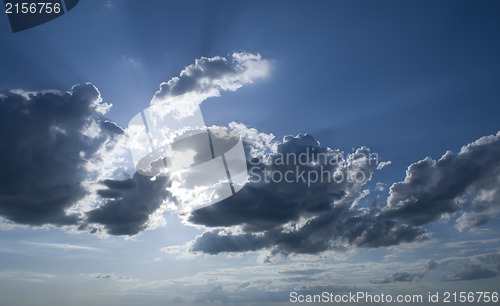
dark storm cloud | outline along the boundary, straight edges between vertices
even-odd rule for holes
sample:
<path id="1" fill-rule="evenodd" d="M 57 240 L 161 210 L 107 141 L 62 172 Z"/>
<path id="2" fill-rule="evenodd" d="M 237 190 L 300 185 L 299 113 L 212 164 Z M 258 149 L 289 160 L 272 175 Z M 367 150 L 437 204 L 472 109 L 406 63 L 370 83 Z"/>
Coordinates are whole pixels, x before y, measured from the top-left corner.
<path id="1" fill-rule="evenodd" d="M 219 230 L 205 232 L 202 236 L 198 237 L 193 244 L 192 251 L 200 251 L 211 254 L 215 254 L 223 252 L 243 252 L 266 248 L 272 249 L 273 253 L 288 254 L 292 253 L 301 254 L 314 254 L 329 250 L 335 250 L 342 251 L 354 246 L 370 248 L 374 248 L 395 245 L 406 242 L 424 241 L 429 237 L 424 230 L 419 227 L 398 224 L 390 221 L 373 219 L 363 214 L 358 210 L 345 211 L 332 209 L 332 211 L 321 215 L 310 220 L 302 227 L 291 230 L 285 227 L 280 227 L 257 234 L 248 233 L 237 235 L 228 234 L 223 236 L 219 235 Z"/>
<path id="2" fill-rule="evenodd" d="M 16 91 L 0 97 L 0 120 L 2 127 L 0 131 L 0 159 L 3 163 L 0 181 L 0 216 L 18 223 L 32 225 L 78 225 L 80 230 L 87 229 L 92 233 L 96 232 L 94 225 L 102 225 L 107 232 L 114 235 L 134 235 L 145 229 L 150 215 L 156 211 L 167 195 L 165 178 L 158 178 L 155 182 L 136 173 L 132 178 L 124 180 L 107 179 L 101 182 L 101 188 L 96 192 L 100 197 L 93 204 L 96 208 L 85 213 L 77 210 L 70 214 L 67 210 L 93 191 L 83 182 L 96 175 L 88 166 L 89 160 L 94 168 L 104 157 L 98 151 L 103 147 L 112 148 L 117 137 L 123 134 L 123 130 L 114 123 L 105 119 L 103 109 L 109 107 L 101 101 L 99 91 L 91 84 L 73 86 L 71 93 L 48 92 L 31 93 Z"/>
<path id="3" fill-rule="evenodd" d="M 364 213 L 358 209 L 345 209 L 343 210 L 334 208 L 329 212 L 321 215 L 311 220 L 298 230 L 281 233 L 275 240 L 276 248 L 275 252 L 287 254 L 294 253 L 314 254 L 331 249 L 340 251 L 355 246 L 369 248 L 374 248 L 395 245 L 405 242 L 413 242 L 427 239 L 425 232 L 420 228 L 402 225 L 390 221 L 382 220 Z"/>
<path id="4" fill-rule="evenodd" d="M 404 242 L 410 242 L 427 239 L 425 231 L 418 227 L 398 223 L 391 220 L 379 218 L 379 208 L 360 208 L 352 205 L 362 194 L 362 186 L 369 180 L 378 163 L 367 148 L 361 148 L 344 159 L 340 151 L 323 147 L 310 135 L 299 135 L 295 137 L 288 136 L 267 159 L 253 157 L 249 152 L 256 151 L 251 148 L 256 139 L 245 139 L 247 152 L 252 160 L 248 163 L 250 175 L 249 181 L 242 190 L 233 196 L 211 206 L 194 211 L 189 218 L 190 222 L 211 227 L 229 227 L 238 225 L 243 229 L 244 234 L 227 234 L 221 235 L 219 230 L 209 231 L 197 238 L 193 243 L 192 250 L 213 254 L 224 252 L 241 252 L 267 248 L 276 253 L 288 254 L 293 253 L 316 254 L 330 249 L 343 250 L 346 246 L 375 247 L 395 245 Z M 317 181 L 309 184 L 308 180 L 297 179 L 296 173 L 319 173 L 320 177 Z M 291 170 L 295 176 L 287 182 L 278 175 L 273 179 L 272 173 L 283 174 Z M 294 162 L 293 158 L 286 160 L 288 156 L 302 156 L 302 161 Z M 334 174 L 337 180 L 328 180 Z"/>
<path id="5" fill-rule="evenodd" d="M 108 106 L 101 102 L 100 94 L 92 84 L 75 85 L 70 92 L 33 92 L 13 91 L 5 95 L 0 95 L 0 159 L 2 163 L 0 179 L 0 216 L 18 223 L 32 225 L 54 224 L 59 226 L 79 223 L 80 216 L 65 211 L 88 193 L 80 183 L 89 175 L 85 165 L 87 161 L 102 145 L 119 132 L 117 127 L 109 129 L 110 125 L 103 120 L 103 109 Z M 99 125 L 109 127 L 94 135 L 92 129 L 99 129 Z"/>
<path id="6" fill-rule="evenodd" d="M 461 230 L 467 229 L 486 223 L 497 215 L 500 201 L 499 175 L 500 171 L 500 132 L 496 135 L 483 137 L 476 141 L 462 148 L 458 155 L 448 151 L 438 161 L 428 158 L 411 165 L 407 171 L 405 180 L 392 185 L 387 207 L 383 214 L 389 218 L 400 219 L 415 225 L 422 225 L 439 219 L 445 215 L 461 211 L 466 213 L 458 221 L 457 227 Z M 471 199 L 463 199 L 467 194 Z"/>
<path id="7" fill-rule="evenodd" d="M 168 192 L 166 189 L 168 186 L 166 177 L 158 177 L 153 181 L 148 177 L 143 176 L 136 173 L 131 179 L 121 181 L 117 180 L 107 180 L 102 183 L 108 188 L 97 191 L 105 200 L 99 208 L 87 212 L 87 223 L 90 224 L 94 223 L 103 225 L 108 233 L 114 235 L 135 235 L 147 228 L 147 222 L 151 214 L 154 213 L 168 196 Z"/>
<path id="8" fill-rule="evenodd" d="M 190 217 L 191 222 L 208 226 L 222 226 L 243 225 L 245 229 L 251 232 L 256 232 L 272 229 L 291 221 L 297 221 L 302 216 L 313 216 L 330 210 L 333 201 L 344 199 L 348 192 L 357 194 L 361 185 L 369 179 L 376 162 L 368 160 L 369 149 L 359 149 L 359 156 L 366 157 L 359 165 L 343 166 L 344 159 L 337 152 L 327 148 L 321 148 L 311 135 L 300 135 L 296 137 L 288 137 L 278 147 L 277 153 L 270 156 L 269 165 L 263 160 L 255 159 L 248 164 L 250 175 L 249 181 L 244 188 L 233 196 L 211 206 L 197 210 Z M 356 171 L 361 171 L 367 179 L 360 183 L 343 181 L 336 183 L 328 182 L 325 174 L 322 181 L 315 183 L 309 186 L 305 180 L 307 171 L 321 174 L 321 170 L 331 175 L 336 171 L 342 172 L 345 176 Z M 304 162 L 307 156 L 311 160 L 317 156 L 325 156 L 330 153 L 328 161 L 322 157 L 317 165 L 295 163 L 283 164 L 277 159 L 286 156 L 287 152 L 296 156 L 304 154 Z M 279 175 L 291 170 L 289 178 L 294 182 L 278 181 Z M 274 172 L 276 180 L 271 179 Z M 246 146 L 252 145 L 247 142 Z M 303 175 L 297 179 L 299 174 Z"/>

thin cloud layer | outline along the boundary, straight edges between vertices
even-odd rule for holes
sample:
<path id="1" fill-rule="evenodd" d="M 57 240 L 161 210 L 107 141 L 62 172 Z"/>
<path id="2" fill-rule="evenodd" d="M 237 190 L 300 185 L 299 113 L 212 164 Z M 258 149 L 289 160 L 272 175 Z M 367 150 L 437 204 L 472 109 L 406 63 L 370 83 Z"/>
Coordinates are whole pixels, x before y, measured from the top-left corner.
<path id="1" fill-rule="evenodd" d="M 400 272 L 396 272 L 398 273 L 393 273 L 392 275 L 374 280 L 372 283 L 377 284 L 382 284 L 400 282 L 412 282 L 419 281 L 423 278 L 423 273 L 414 273 Z"/>
<path id="2" fill-rule="evenodd" d="M 397 272 L 387 276 L 375 279 L 370 283 L 377 284 L 382 284 L 402 282 L 416 282 L 421 280 L 427 272 L 433 270 L 440 265 L 434 260 L 430 260 L 426 262 L 424 271 L 415 273 L 405 272 Z"/>
<path id="3" fill-rule="evenodd" d="M 473 264 L 469 266 L 468 265 L 467 269 L 459 273 L 443 278 L 444 281 L 454 281 L 473 280 L 489 278 L 495 277 L 495 276 L 499 275 L 499 271 L 484 267 L 479 265 Z"/>
<path id="4" fill-rule="evenodd" d="M 424 269 L 420 272 L 415 272 L 411 273 L 407 272 L 397 272 L 385 277 L 380 277 L 370 282 L 374 284 L 382 284 L 402 282 L 415 282 L 419 281 L 428 273 L 432 273 L 431 270 L 447 267 L 448 269 L 444 269 L 441 271 L 447 271 L 448 275 L 440 278 L 441 282 L 461 281 L 474 280 L 492 278 L 500 275 L 500 253 L 494 252 L 475 255 L 467 257 L 452 257 L 443 259 L 439 261 L 430 260 L 425 264 Z M 481 243 L 481 241 L 476 242 Z"/>

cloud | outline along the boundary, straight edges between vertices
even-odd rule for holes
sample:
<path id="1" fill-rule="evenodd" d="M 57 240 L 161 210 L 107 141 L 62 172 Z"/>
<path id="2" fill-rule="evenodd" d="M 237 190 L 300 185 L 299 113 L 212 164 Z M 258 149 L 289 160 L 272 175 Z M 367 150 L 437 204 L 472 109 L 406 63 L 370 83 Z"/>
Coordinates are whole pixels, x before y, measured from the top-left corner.
<path id="1" fill-rule="evenodd" d="M 167 199 L 169 194 L 167 190 L 168 184 L 166 177 L 159 177 L 154 180 L 136 173 L 131 179 L 123 180 L 113 180 L 109 179 L 102 182 L 106 189 L 99 189 L 98 192 L 104 199 L 99 207 L 86 213 L 87 218 L 86 225 L 81 229 L 89 227 L 91 224 L 103 225 L 106 232 L 112 235 L 134 235 L 148 228 L 148 222 L 153 214 L 158 211 L 163 202 Z"/>
<path id="2" fill-rule="evenodd" d="M 434 260 L 430 260 L 426 263 L 425 267 L 426 271 L 432 270 L 436 268 L 439 264 L 435 261 Z"/>
<path id="3" fill-rule="evenodd" d="M 232 197 L 208 207 L 197 210 L 190 217 L 191 222 L 208 226 L 226 226 L 243 225 L 246 230 L 254 232 L 269 230 L 285 224 L 290 221 L 298 221 L 301 216 L 312 217 L 318 213 L 330 210 L 333 201 L 339 201 L 349 196 L 357 196 L 362 185 L 371 178 L 372 168 L 376 167 L 375 161 L 368 160 L 369 149 L 361 148 L 357 153 L 360 158 L 349 165 L 342 165 L 344 160 L 339 151 L 335 151 L 328 148 L 321 148 L 316 140 L 310 135 L 299 135 L 295 137 L 287 136 L 283 142 L 277 145 L 277 151 L 267 156 L 249 156 L 248 166 L 250 175 L 248 182 L 243 189 Z M 358 172 L 365 176 L 360 181 L 351 183 L 341 179 L 340 175 L 351 176 Z M 253 139 L 245 138 L 245 145 L 247 152 L 252 151 Z M 310 163 L 303 164 L 298 160 L 294 161 L 300 154 L 304 160 L 309 159 Z M 312 160 L 316 156 L 322 156 L 319 164 L 313 165 Z M 333 174 L 337 171 L 339 183 L 333 183 Z M 285 160 L 288 153 L 290 164 Z M 262 139 L 254 139 L 258 144 Z M 309 173 L 311 180 L 307 180 Z M 312 183 L 313 179 L 319 182 Z M 355 158 L 353 154 L 351 161 Z"/>
<path id="4" fill-rule="evenodd" d="M 189 93 L 194 93 L 198 94 L 200 98 L 200 102 L 209 97 L 220 96 L 220 90 L 226 90 L 233 91 L 243 86 L 244 84 L 251 83 L 256 79 L 264 77 L 268 75 L 270 67 L 269 61 L 263 59 L 259 54 L 243 53 L 233 53 L 230 57 L 226 58 L 218 56 L 210 58 L 204 57 L 196 60 L 194 64 L 188 66 L 181 72 L 179 77 L 175 77 L 167 82 L 163 82 L 153 98 L 152 103 Z"/>
<path id="5" fill-rule="evenodd" d="M 193 252 L 201 251 L 208 254 L 217 254 L 221 252 L 238 252 L 255 251 L 268 246 L 271 242 L 267 236 L 259 236 L 251 234 L 246 234 L 234 235 L 230 233 L 228 234 L 224 234 L 220 231 L 208 231 L 196 240 L 195 244 L 192 248 Z"/>
<path id="6" fill-rule="evenodd" d="M 14 91 L 0 97 L 0 121 L 2 125 L 0 132 L 0 159 L 3 163 L 0 178 L 0 216 L 19 224 L 36 225 L 52 224 L 57 226 L 74 225 L 81 221 L 82 215 L 68 210 L 89 193 L 81 183 L 91 175 L 86 166 L 100 147 L 111 141 L 117 131 L 110 129 L 103 116 L 110 105 L 103 103 L 98 90 L 91 84 L 75 85 L 70 92 L 63 93 L 54 91 L 34 92 Z"/>
<path id="7" fill-rule="evenodd" d="M 127 179 L 100 179 L 104 177 L 114 177 L 114 173 L 120 169 L 121 165 L 113 165 L 114 159 L 121 160 L 123 156 L 113 156 L 112 152 L 123 139 L 123 131 L 118 125 L 104 118 L 105 111 L 111 106 L 103 102 L 97 89 L 91 84 L 73 86 L 71 93 L 49 92 L 30 92 L 16 91 L 4 96 L 0 102 L 0 116 L 5 127 L 0 133 L 2 144 L 0 155 L 5 165 L 0 184 L 0 216 L 17 223 L 32 225 L 77 225 L 82 230 L 87 229 L 93 233 L 102 228 L 112 235 L 134 235 L 147 228 L 152 218 L 169 193 L 165 190 L 166 178 L 160 178 L 155 181 L 137 174 Z"/>
<path id="8" fill-rule="evenodd" d="M 461 212 L 461 216 L 457 221 L 457 229 L 462 230 L 469 229 L 486 223 L 497 216 L 500 205 L 500 175 L 500 132 L 495 135 L 485 136 L 470 144 L 463 147 L 457 155 L 448 151 L 437 161 L 428 157 L 409 166 L 404 181 L 395 183 L 391 186 L 387 206 L 383 213 L 388 218 L 399 219 L 414 225 L 422 225 L 442 218 L 454 213 Z"/>
<path id="9" fill-rule="evenodd" d="M 491 278 L 499 275 L 499 271 L 490 269 L 476 264 L 471 264 L 473 265 L 468 266 L 466 270 L 454 275 L 448 276 L 442 279 L 445 281 L 453 281 L 472 280 L 488 278 Z"/>
<path id="10" fill-rule="evenodd" d="M 456 257 L 446 258 L 437 262 L 435 266 L 448 266 L 453 268 L 456 272 L 442 278 L 441 281 L 453 281 L 470 280 L 490 278 L 500 275 L 500 265 L 498 264 L 500 261 L 500 253 L 496 252 L 481 254 L 466 257 Z"/>
<path id="11" fill-rule="evenodd" d="M 64 93 L 52 91 L 48 92 L 33 92 L 15 91 L 3 96 L 0 100 L 0 119 L 5 127 L 0 130 L 0 158 L 4 163 L 0 187 L 0 215 L 4 218 L 21 224 L 36 225 L 77 225 L 81 230 L 88 229 L 93 233 L 102 226 L 109 234 L 120 235 L 134 235 L 147 228 L 152 217 L 168 194 L 165 189 L 166 179 L 162 177 L 155 181 L 137 174 L 125 180 L 109 179 L 100 180 L 102 176 L 111 176 L 119 168 L 115 165 L 108 165 L 114 157 L 109 154 L 123 137 L 123 130 L 114 123 L 103 117 L 110 105 L 103 103 L 98 90 L 91 84 L 73 86 L 72 92 Z"/>
<path id="12" fill-rule="evenodd" d="M 439 265 L 435 260 L 430 260 L 426 262 L 424 267 L 425 269 L 421 272 L 412 273 L 406 272 L 398 272 L 394 273 L 389 276 L 381 277 L 370 282 L 376 284 L 383 284 L 401 282 L 413 282 L 420 281 L 428 271 L 432 270 L 438 267 Z"/>
<path id="13" fill-rule="evenodd" d="M 250 174 L 243 189 L 225 200 L 183 216 L 188 224 L 205 227 L 206 231 L 189 244 L 191 251 L 212 254 L 224 252 L 248 252 L 267 250 L 271 254 L 316 254 L 330 250 L 344 251 L 355 248 L 377 248 L 428 240 L 430 235 L 423 226 L 457 213 L 456 228 L 461 231 L 483 225 L 495 218 L 500 207 L 500 134 L 483 137 L 461 149 L 460 153 L 447 152 L 437 161 L 428 157 L 409 166 L 404 181 L 392 184 L 387 203 L 369 205 L 360 203 L 371 194 L 366 186 L 375 171 L 389 165 L 390 161 L 379 163 L 368 147 L 362 147 L 347 156 L 339 150 L 323 146 L 310 135 L 288 136 L 277 142 L 272 134 L 266 134 L 237 123 L 231 123 L 229 128 L 236 129 L 242 135 Z M 137 174 L 126 175 L 125 167 L 114 163 L 126 160 L 123 147 L 126 143 L 123 129 L 103 116 L 111 105 L 103 102 L 97 89 L 91 84 L 75 85 L 68 93 L 52 91 L 35 92 L 15 91 L 0 96 L 0 142 L 0 158 L 4 163 L 0 181 L 0 217 L 15 223 L 40 226 L 47 224 L 59 226 L 72 225 L 92 233 L 102 231 L 112 235 L 134 235 L 165 223 L 162 213 L 177 202 L 167 177 L 147 177 Z M 180 116 L 189 116 L 206 98 L 219 96 L 222 91 L 233 91 L 269 74 L 271 63 L 257 54 L 235 53 L 228 57 L 201 58 L 183 70 L 179 76 L 161 84 L 151 102 L 155 109 L 173 112 Z M 395 274 L 382 279 L 389 282 L 416 279 L 416 275 Z"/>
<path id="14" fill-rule="evenodd" d="M 179 76 L 161 84 L 151 102 L 155 106 L 148 108 L 149 118 L 163 118 L 169 111 L 181 117 L 191 115 L 206 98 L 219 96 L 221 90 L 228 90 L 233 91 L 248 83 L 252 83 L 256 79 L 266 76 L 269 71 L 269 62 L 261 58 L 261 56 L 247 53 L 234 53 L 227 59 L 223 57 L 203 58 L 196 60 L 195 64 L 186 67 Z M 188 195 L 184 191 L 180 194 L 172 195 L 176 190 L 169 179 L 161 176 L 154 178 L 148 177 L 135 173 L 132 178 L 125 180 L 107 179 L 102 182 L 103 188 L 96 192 L 104 199 L 100 203 L 99 207 L 87 213 L 87 224 L 81 228 L 103 225 L 106 232 L 113 235 L 135 235 L 146 229 L 153 228 L 165 222 L 161 215 L 167 207 L 178 208 Z M 164 130 L 163 135 L 171 133 L 171 130 Z M 216 140 L 212 134 L 212 141 Z M 158 125 L 158 128 L 167 128 Z M 197 151 L 199 156 L 204 155 Z M 149 125 L 150 132 L 153 127 Z"/>
<path id="15" fill-rule="evenodd" d="M 56 278 L 58 277 L 53 274 L 34 272 L 36 271 L 0 271 L 0 279 L 6 279 L 10 281 L 16 280 L 17 281 L 27 282 L 44 283 Z"/>
<path id="16" fill-rule="evenodd" d="M 249 181 L 239 193 L 214 205 L 194 211 L 188 220 L 194 224 L 218 228 L 204 233 L 193 242 L 192 251 L 213 254 L 224 252 L 243 252 L 265 249 L 284 254 L 297 253 L 313 254 L 329 250 L 343 250 L 355 247 L 377 248 L 427 240 L 430 236 L 422 226 L 455 213 L 461 214 L 457 221 L 457 228 L 461 230 L 486 223 L 497 215 L 499 206 L 500 134 L 484 137 L 462 148 L 458 155 L 448 152 L 438 161 L 427 158 L 410 166 L 404 181 L 392 184 L 386 206 L 361 207 L 356 204 L 368 193 L 361 188 L 371 177 L 377 165 L 371 164 L 369 159 L 355 156 L 369 156 L 369 149 L 361 148 L 346 159 L 339 158 L 340 151 L 320 146 L 311 135 L 286 136 L 282 143 L 265 141 L 267 149 L 263 149 L 263 137 L 254 131 L 249 131 L 245 139 L 250 175 Z M 325 175 L 344 172 L 346 177 L 352 177 L 352 173 L 362 173 L 365 179 L 359 182 L 347 180 L 335 183 L 319 181 L 309 184 L 308 180 L 285 182 L 282 175 L 291 170 L 291 178 L 295 173 L 321 172 Z M 314 154 L 327 157 L 320 161 L 306 164 L 282 162 L 288 155 L 297 156 L 301 154 L 312 159 Z M 338 159 L 336 163 L 329 163 L 333 156 Z"/>
<path id="17" fill-rule="evenodd" d="M 279 273 L 285 274 L 296 275 L 311 275 L 324 272 L 324 269 L 319 269 L 311 268 L 311 269 L 293 270 L 280 271 Z"/>
<path id="18" fill-rule="evenodd" d="M 204 57 L 196 60 L 194 64 L 188 66 L 181 72 L 179 77 L 175 77 L 166 82 L 161 83 L 159 91 L 156 92 L 150 104 L 162 104 L 162 111 L 167 112 L 173 112 L 176 117 L 185 117 L 190 116 L 197 110 L 197 106 L 208 98 L 220 96 L 220 91 L 234 91 L 246 84 L 252 83 L 257 79 L 265 77 L 269 74 L 271 66 L 270 62 L 262 58 L 260 54 L 242 53 L 234 53 L 227 58 L 218 56 L 210 58 Z"/>
<path id="19" fill-rule="evenodd" d="M 481 208 L 476 211 L 463 213 L 457 220 L 456 228 L 460 231 L 468 230 L 486 224 L 490 221 L 494 219 L 498 213 L 498 209 L 492 209 L 491 207 L 485 208 Z"/>
<path id="20" fill-rule="evenodd" d="M 428 237 L 423 229 L 378 217 L 379 209 L 357 206 L 358 201 L 369 193 L 361 189 L 370 180 L 378 162 L 368 148 L 363 147 L 345 157 L 342 152 L 321 146 L 311 135 L 301 134 L 295 137 L 288 136 L 280 143 L 271 143 L 264 137 L 254 131 L 246 132 L 242 132 L 248 157 L 248 164 L 250 176 L 244 188 L 233 196 L 215 204 L 195 211 L 189 217 L 189 222 L 199 225 L 219 228 L 206 231 L 193 242 L 191 251 L 212 254 L 227 252 L 242 252 L 269 249 L 274 253 L 289 254 L 293 253 L 314 254 L 328 250 L 344 250 L 351 247 L 376 247 L 396 245 L 400 243 L 424 240 Z M 267 155 L 259 156 L 259 152 L 271 152 Z M 267 143 L 267 151 L 262 148 L 262 143 Z"/>
<path id="21" fill-rule="evenodd" d="M 199 303 L 205 304 L 224 300 L 225 304 L 252 305 L 266 305 L 280 300 L 284 296 L 288 297 L 291 291 L 297 291 L 301 294 L 317 294 L 325 291 L 339 293 L 348 293 L 354 291 L 365 291 L 370 289 L 359 284 L 347 286 L 321 285 L 322 284 L 330 284 L 336 281 L 347 281 L 336 272 L 340 270 L 349 275 L 356 271 L 366 271 L 370 264 L 329 264 L 309 261 L 305 262 L 291 261 L 284 265 L 257 264 L 253 263 L 199 271 L 191 275 L 185 275 L 178 279 L 158 280 L 141 282 L 138 286 L 132 289 L 137 292 L 150 292 L 160 297 L 168 296 L 167 300 L 180 296 L 186 304 L 195 304 L 195 300 Z M 377 267 L 380 263 L 373 263 Z M 381 265 L 386 269 L 387 265 Z"/>
<path id="22" fill-rule="evenodd" d="M 392 162 L 390 161 L 383 161 L 379 163 L 377 167 L 377 170 L 380 170 L 392 164 Z"/>
<path id="23" fill-rule="evenodd" d="M 90 247 L 85 246 L 70 244 L 54 243 L 40 242 L 24 241 L 23 243 L 30 245 L 32 245 L 38 247 L 50 248 L 67 250 L 88 251 L 93 251 L 97 249 Z"/>
<path id="24" fill-rule="evenodd" d="M 0 121 L 2 125 L 0 132 L 0 159 L 4 163 L 0 181 L 0 218 L 3 227 L 13 223 L 41 226 L 47 224 L 59 226 L 73 225 L 92 233 L 103 231 L 113 235 L 134 235 L 165 223 L 162 215 L 168 201 L 175 201 L 168 190 L 170 183 L 165 177 L 152 178 L 130 173 L 126 165 L 129 153 L 127 139 L 122 128 L 103 116 L 112 105 L 102 102 L 99 91 L 92 84 L 74 85 L 71 92 L 46 91 L 34 92 L 15 90 L 0 96 Z M 207 98 L 220 95 L 220 91 L 233 91 L 268 74 L 271 64 L 259 55 L 244 53 L 235 53 L 228 57 L 201 58 L 181 72 L 180 76 L 162 84 L 152 100 L 152 104 L 164 103 L 174 111 L 181 112 L 185 105 L 197 106 Z"/>
<path id="25" fill-rule="evenodd" d="M 125 275 L 118 275 L 114 273 L 105 273 L 100 272 L 96 273 L 88 273 L 90 274 L 85 273 L 79 274 L 87 278 L 100 279 L 108 281 L 108 280 L 111 281 L 123 283 L 137 282 L 139 280 L 138 279 L 131 276 Z"/>
<path id="26" fill-rule="evenodd" d="M 389 276 L 376 279 L 376 280 L 372 281 L 372 283 L 377 284 L 382 284 L 400 282 L 411 282 L 420 281 L 422 278 L 424 274 L 422 273 L 413 273 L 401 272 L 397 272 Z"/>
<path id="27" fill-rule="evenodd" d="M 500 240 L 499 238 L 494 238 L 496 239 L 478 240 L 465 241 L 451 242 L 447 243 L 443 246 L 446 248 L 470 248 L 474 249 L 485 245 L 487 246 L 490 245 L 494 245 L 494 244 L 499 242 Z"/>

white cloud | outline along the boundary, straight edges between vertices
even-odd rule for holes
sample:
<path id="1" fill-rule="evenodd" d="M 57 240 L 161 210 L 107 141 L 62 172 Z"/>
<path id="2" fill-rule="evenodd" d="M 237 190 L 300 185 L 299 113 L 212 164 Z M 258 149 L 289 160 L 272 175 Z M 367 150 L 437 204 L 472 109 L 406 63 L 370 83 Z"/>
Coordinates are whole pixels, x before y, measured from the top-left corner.
<path id="1" fill-rule="evenodd" d="M 271 66 L 269 61 L 262 58 L 260 54 L 242 53 L 234 53 L 227 58 L 218 56 L 210 58 L 203 57 L 195 61 L 195 64 L 190 65 L 182 70 L 179 77 L 175 77 L 168 81 L 160 84 L 160 90 L 156 92 L 150 104 L 161 104 L 165 112 L 172 113 L 178 118 L 182 118 L 190 116 L 197 110 L 199 105 L 208 98 L 220 96 L 220 91 L 234 91 L 246 84 L 252 83 L 256 80 L 268 76 Z"/>
<path id="2" fill-rule="evenodd" d="M 380 170 L 387 166 L 388 166 L 393 163 L 391 162 L 393 161 L 383 161 L 379 163 L 377 167 L 377 170 Z"/>

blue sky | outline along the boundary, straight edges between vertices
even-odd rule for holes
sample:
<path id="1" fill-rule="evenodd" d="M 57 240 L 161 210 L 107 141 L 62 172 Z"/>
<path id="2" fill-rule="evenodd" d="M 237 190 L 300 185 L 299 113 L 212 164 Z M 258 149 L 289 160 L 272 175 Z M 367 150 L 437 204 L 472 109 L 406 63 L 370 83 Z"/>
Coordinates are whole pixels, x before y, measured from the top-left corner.
<path id="1" fill-rule="evenodd" d="M 11 33 L 7 15 L 0 16 L 0 88 L 4 174 L 0 191 L 0 305 L 73 305 L 202 304 L 206 303 L 272 305 L 287 304 L 291 290 L 311 294 L 364 291 L 399 294 L 456 291 L 498 291 L 500 247 L 498 236 L 499 223 L 500 128 L 498 124 L 500 67 L 500 3 L 460 1 L 253 1 L 147 1 L 123 1 L 83 1 L 62 17 L 26 31 Z M 231 78 L 231 74 L 212 79 L 210 64 L 223 62 L 236 71 L 236 88 L 216 87 L 220 96 L 209 95 L 200 106 L 206 125 L 235 126 L 246 139 L 247 158 L 284 152 L 299 152 L 309 145 L 323 151 L 340 150 L 346 155 L 366 146 L 388 165 L 376 169 L 365 163 L 354 166 L 372 179 L 340 188 L 314 185 L 312 189 L 275 184 L 247 185 L 242 192 L 216 205 L 182 216 L 169 211 L 161 188 L 134 175 L 127 180 L 105 167 L 115 167 L 119 155 L 109 147 L 121 144 L 117 126 L 125 130 L 131 118 L 150 105 L 161 83 L 180 76 L 181 72 L 202 71 L 211 83 Z M 236 70 L 247 64 L 237 56 L 256 56 L 250 63 L 263 65 L 268 71 L 259 76 Z M 104 114 L 95 107 L 98 95 L 112 107 Z M 96 123 L 98 135 L 89 139 L 83 130 Z M 44 90 L 71 92 L 70 96 L 49 96 Z M 177 89 L 181 84 L 174 81 L 160 91 Z M 129 183 L 140 187 L 136 194 L 126 192 Z M 281 170 L 273 164 L 264 166 L 269 170 Z M 313 140 L 298 135 L 302 133 L 312 134 Z M 71 87 L 90 82 L 93 86 Z"/>

